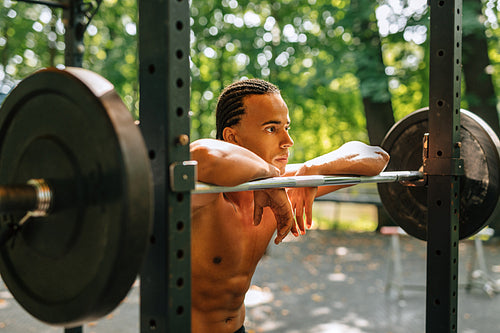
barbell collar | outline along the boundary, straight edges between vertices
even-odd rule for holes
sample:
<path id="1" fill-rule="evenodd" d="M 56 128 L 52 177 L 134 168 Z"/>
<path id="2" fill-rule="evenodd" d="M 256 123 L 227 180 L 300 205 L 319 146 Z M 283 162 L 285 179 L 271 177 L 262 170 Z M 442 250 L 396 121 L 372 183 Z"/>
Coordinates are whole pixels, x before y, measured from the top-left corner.
<path id="1" fill-rule="evenodd" d="M 27 184 L 19 185 L 8 185 L 0 186 L 0 212 L 5 213 L 25 212 L 30 214 L 32 216 L 45 216 L 51 207 L 52 197 L 52 191 L 43 179 L 30 179 Z"/>
<path id="2" fill-rule="evenodd" d="M 320 175 L 302 176 L 280 177 L 275 177 L 248 182 L 231 187 L 210 185 L 205 183 L 197 182 L 195 189 L 191 194 L 203 194 L 229 192 L 236 192 L 257 190 L 275 188 L 288 188 L 305 187 L 354 185 L 364 183 L 381 183 L 404 182 L 418 181 L 423 179 L 423 173 L 419 171 L 394 171 L 390 172 L 383 172 L 375 176 L 340 176 Z"/>
<path id="3" fill-rule="evenodd" d="M 31 186 L 35 189 L 36 194 L 36 198 L 37 204 L 35 210 L 30 210 L 31 216 L 36 217 L 42 216 L 46 216 L 48 212 L 51 207 L 52 199 L 53 195 L 51 190 L 47 183 L 42 179 L 31 179 L 26 183 Z"/>

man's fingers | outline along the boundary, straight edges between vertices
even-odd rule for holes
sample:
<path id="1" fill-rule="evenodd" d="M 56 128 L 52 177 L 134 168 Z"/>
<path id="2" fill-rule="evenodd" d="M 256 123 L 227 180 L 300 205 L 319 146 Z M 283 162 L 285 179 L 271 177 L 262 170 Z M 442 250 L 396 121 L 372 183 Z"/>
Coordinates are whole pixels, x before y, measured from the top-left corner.
<path id="1" fill-rule="evenodd" d="M 295 216 L 297 223 L 302 235 L 306 234 L 305 233 L 304 218 L 304 207 L 301 203 L 301 205 L 299 205 L 295 212 Z"/>
<path id="2" fill-rule="evenodd" d="M 263 212 L 263 207 L 261 206 L 256 202 L 254 204 L 254 218 L 253 222 L 254 226 L 258 226 L 260 223 L 262 218 Z"/>
<path id="3" fill-rule="evenodd" d="M 299 234 L 297 227 L 297 223 L 295 223 L 295 220 L 292 225 L 292 227 L 291 231 L 296 238 L 297 236 L 298 238 Z M 296 211 L 296 207 L 293 207 L 293 211 Z"/>
<path id="4" fill-rule="evenodd" d="M 306 205 L 305 211 L 306 215 L 306 222 L 308 230 L 310 228 L 311 228 L 313 220 L 312 217 L 312 215 L 314 199 L 310 199 L 310 200 Z"/>

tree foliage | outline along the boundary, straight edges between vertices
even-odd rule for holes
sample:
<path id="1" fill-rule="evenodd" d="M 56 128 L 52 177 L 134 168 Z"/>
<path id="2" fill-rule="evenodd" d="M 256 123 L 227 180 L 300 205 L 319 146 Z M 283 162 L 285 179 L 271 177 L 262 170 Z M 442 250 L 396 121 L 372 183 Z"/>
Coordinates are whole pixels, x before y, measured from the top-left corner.
<path id="1" fill-rule="evenodd" d="M 359 86 L 361 78 L 356 76 L 358 66 L 371 67 L 374 60 L 369 57 L 355 61 L 355 54 L 362 47 L 360 38 L 354 33 L 358 13 L 351 12 L 350 0 L 283 0 L 279 1 L 219 0 L 191 0 L 191 85 L 192 139 L 214 136 L 215 123 L 214 110 L 219 93 L 224 86 L 243 77 L 260 77 L 278 85 L 289 108 L 292 121 L 292 135 L 296 143 L 292 157 L 293 161 L 300 161 L 326 152 L 350 140 L 368 141 L 362 98 L 368 96 L 377 99 L 391 101 L 396 120 L 417 109 L 428 104 L 428 12 L 425 0 L 379 0 L 375 10 L 365 8 L 377 24 L 369 26 L 370 31 L 380 34 L 385 76 Z M 9 90 L 16 82 L 40 67 L 62 66 L 64 59 L 64 31 L 61 10 L 9 0 L 0 0 L 0 92 Z M 134 115 L 138 116 L 138 88 L 137 23 L 138 17 L 136 0 L 103 0 L 101 7 L 89 26 L 85 39 L 84 66 L 102 75 L 110 80 Z M 475 22 L 464 20 L 464 32 L 482 22 L 488 38 L 491 66 L 487 68 L 497 89 L 500 85 L 500 50 L 498 22 L 499 0 L 483 0 L 482 16 Z M 377 83 L 381 79 L 388 83 L 390 95 Z"/>

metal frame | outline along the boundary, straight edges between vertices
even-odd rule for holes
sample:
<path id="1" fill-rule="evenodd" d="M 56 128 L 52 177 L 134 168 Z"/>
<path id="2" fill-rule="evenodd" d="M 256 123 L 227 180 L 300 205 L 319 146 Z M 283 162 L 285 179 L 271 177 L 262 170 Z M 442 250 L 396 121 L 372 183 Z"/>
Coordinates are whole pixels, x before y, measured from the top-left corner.
<path id="1" fill-rule="evenodd" d="M 170 166 L 190 159 L 189 140 L 190 72 L 189 68 L 190 36 L 190 16 L 188 0 L 139 0 L 139 45 L 140 115 L 141 127 L 148 148 L 153 170 L 155 195 L 154 227 L 141 276 L 141 299 L 140 322 L 141 332 L 191 332 L 190 207 L 190 191 L 174 192 L 170 187 Z"/>
<path id="2" fill-rule="evenodd" d="M 139 16 L 148 18 L 139 20 L 140 90 L 141 94 L 140 109 L 141 125 L 146 142 L 149 148 L 155 182 L 155 212 L 154 227 L 141 278 L 141 332 L 191 332 L 190 230 L 190 191 L 174 192 L 170 187 L 169 166 L 190 159 L 188 146 L 189 138 L 189 81 L 189 0 L 139 0 Z M 459 189 L 460 139 L 460 103 L 462 12 L 462 0 L 429 0 L 431 14 L 430 45 L 429 147 L 427 156 L 428 184 L 428 227 L 426 333 L 457 332 L 458 264 L 458 230 L 460 195 Z M 60 5 L 53 1 L 26 1 L 64 8 L 64 16 L 68 23 L 66 27 L 66 66 L 81 66 L 84 51 L 83 36 L 86 27 L 83 0 L 69 1 L 70 6 Z M 82 332 L 82 327 L 67 328 L 65 332 Z"/>
<path id="3" fill-rule="evenodd" d="M 430 0 L 430 81 L 428 154 L 424 173 L 428 173 L 428 211 L 426 309 L 426 333 L 457 332 L 458 266 L 459 217 L 460 197 L 460 173 L 458 172 L 460 163 L 460 94 L 461 70 L 462 0 Z"/>

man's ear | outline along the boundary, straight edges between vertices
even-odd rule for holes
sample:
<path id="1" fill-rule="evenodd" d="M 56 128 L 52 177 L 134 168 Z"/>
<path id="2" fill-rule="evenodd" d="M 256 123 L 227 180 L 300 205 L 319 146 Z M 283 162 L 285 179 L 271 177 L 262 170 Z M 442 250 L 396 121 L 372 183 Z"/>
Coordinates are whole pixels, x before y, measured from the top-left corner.
<path id="1" fill-rule="evenodd" d="M 237 139 L 237 135 L 236 130 L 230 127 L 225 127 L 223 131 L 223 140 L 230 143 L 237 144 L 238 144 Z"/>

